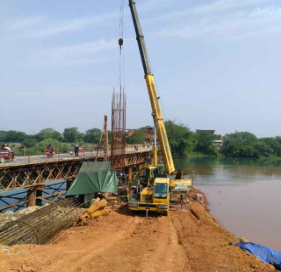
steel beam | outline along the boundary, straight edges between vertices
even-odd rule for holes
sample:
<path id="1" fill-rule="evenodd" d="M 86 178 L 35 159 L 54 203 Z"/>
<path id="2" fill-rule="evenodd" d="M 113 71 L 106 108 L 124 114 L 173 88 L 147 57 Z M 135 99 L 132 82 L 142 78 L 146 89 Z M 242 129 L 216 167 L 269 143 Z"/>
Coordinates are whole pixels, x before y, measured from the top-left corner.
<path id="1" fill-rule="evenodd" d="M 64 180 L 73 180 L 76 176 L 81 166 L 84 161 L 94 161 L 96 157 L 95 156 L 89 157 L 53 160 L 28 163 L 21 163 L 9 165 L 0 165 L 0 193 L 17 189 L 31 189 L 39 185 L 43 185 L 53 181 Z M 117 155 L 115 155 L 111 164 L 112 169 L 116 170 L 128 167 L 144 165 L 150 156 L 151 151 L 144 151 L 140 152 L 135 152 Z M 98 161 L 104 161 L 104 156 L 99 156 Z M 111 160 L 111 156 L 109 156 L 109 160 Z"/>

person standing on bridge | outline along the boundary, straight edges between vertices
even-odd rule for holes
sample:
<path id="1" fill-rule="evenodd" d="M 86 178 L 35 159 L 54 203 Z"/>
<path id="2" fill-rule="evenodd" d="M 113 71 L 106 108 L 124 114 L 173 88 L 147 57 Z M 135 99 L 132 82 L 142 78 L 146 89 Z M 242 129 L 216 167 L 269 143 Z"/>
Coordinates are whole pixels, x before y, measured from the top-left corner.
<path id="1" fill-rule="evenodd" d="M 77 144 L 74 149 L 75 155 L 75 157 L 78 157 L 79 155 L 79 147 Z"/>

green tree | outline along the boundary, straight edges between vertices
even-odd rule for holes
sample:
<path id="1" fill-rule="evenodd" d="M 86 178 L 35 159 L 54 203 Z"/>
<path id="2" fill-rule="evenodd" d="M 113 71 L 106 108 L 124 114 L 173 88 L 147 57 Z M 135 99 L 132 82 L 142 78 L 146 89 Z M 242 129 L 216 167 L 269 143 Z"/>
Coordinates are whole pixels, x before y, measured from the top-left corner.
<path id="1" fill-rule="evenodd" d="M 26 136 L 22 142 L 22 146 L 24 146 L 28 148 L 31 148 L 36 146 L 37 143 L 38 145 L 38 142 L 36 138 L 37 137 L 31 136 Z"/>
<path id="2" fill-rule="evenodd" d="M 71 143 L 76 142 L 82 139 L 83 139 L 83 134 L 79 132 L 77 127 L 72 127 L 70 128 L 65 128 L 63 134 L 63 138 L 65 142 L 67 142 Z"/>
<path id="3" fill-rule="evenodd" d="M 272 147 L 277 155 L 280 156 L 281 156 L 281 136 L 278 136 L 273 139 L 276 141 L 277 145 L 274 147 Z"/>
<path id="4" fill-rule="evenodd" d="M 182 124 L 177 124 L 173 121 L 165 121 L 165 125 L 171 149 L 171 152 L 176 156 L 183 158 L 187 157 L 194 149 L 196 145 L 196 138 L 194 134 L 189 128 Z"/>
<path id="5" fill-rule="evenodd" d="M 36 137 L 39 142 L 49 138 L 54 139 L 60 141 L 64 140 L 63 139 L 63 138 L 60 132 L 57 131 L 52 128 L 44 128 L 46 129 L 42 129 L 37 135 L 36 133 Z"/>
<path id="6" fill-rule="evenodd" d="M 6 137 L 7 131 L 0 131 L 0 142 L 3 143 L 5 141 Z"/>
<path id="7" fill-rule="evenodd" d="M 143 130 L 139 129 L 135 131 L 133 135 L 127 137 L 126 142 L 129 144 L 141 144 L 145 142 L 145 135 Z"/>
<path id="8" fill-rule="evenodd" d="M 95 144 L 99 143 L 100 136 L 101 134 L 101 130 L 97 128 L 95 128 L 87 130 L 84 136 L 84 141 L 88 143 L 97 143 Z"/>
<path id="9" fill-rule="evenodd" d="M 26 133 L 19 131 L 9 130 L 11 131 L 7 131 L 4 139 L 5 142 L 14 142 L 21 143 L 27 135 L 26 134 Z"/>
<path id="10" fill-rule="evenodd" d="M 236 157 L 256 157 L 256 145 L 258 141 L 257 137 L 253 134 L 248 132 L 234 132 L 236 133 L 227 134 L 223 137 L 223 141 L 224 143 L 221 149 L 221 151 L 225 156 Z"/>
<path id="11" fill-rule="evenodd" d="M 255 151 L 256 149 L 255 155 L 257 158 L 264 157 L 268 157 L 272 155 L 273 155 L 274 152 L 270 145 L 267 144 L 266 141 L 259 139 L 255 144 Z"/>
<path id="12" fill-rule="evenodd" d="M 197 143 L 195 149 L 196 152 L 207 155 L 212 156 L 216 156 L 218 155 L 218 151 L 216 147 L 214 145 L 214 141 L 216 138 L 216 136 L 208 132 L 198 132 L 194 135 L 196 135 Z"/>

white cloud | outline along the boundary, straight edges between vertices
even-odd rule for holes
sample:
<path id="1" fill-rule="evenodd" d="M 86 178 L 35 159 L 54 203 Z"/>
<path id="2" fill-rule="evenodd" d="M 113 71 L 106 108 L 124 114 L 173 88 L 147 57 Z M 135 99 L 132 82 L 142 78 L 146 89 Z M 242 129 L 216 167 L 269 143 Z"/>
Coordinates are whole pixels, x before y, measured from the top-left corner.
<path id="1" fill-rule="evenodd" d="M 39 24 L 44 22 L 46 18 L 43 16 L 32 16 L 30 17 L 20 17 L 11 19 L 4 21 L 0 24 L 0 30 L 4 32 L 7 31 L 20 31 L 24 29 L 36 26 Z"/>
<path id="2" fill-rule="evenodd" d="M 141 12 L 151 11 L 156 9 L 159 10 L 159 9 L 168 6 L 166 5 L 171 5 L 174 0 L 148 0 L 144 2 L 140 2 L 140 4 L 137 3 L 136 6 L 137 6 L 137 10 Z M 127 1 L 126 2 L 127 4 Z"/>
<path id="3" fill-rule="evenodd" d="M 111 20 L 116 19 L 117 21 L 118 16 L 118 12 L 112 12 L 110 13 L 104 14 L 96 16 L 80 17 L 72 19 L 57 21 L 53 21 L 49 20 L 49 24 L 46 26 L 42 26 L 34 30 L 29 30 L 21 35 L 30 38 L 44 38 L 63 33 L 70 32 L 78 31 L 87 28 L 92 28 L 103 25 L 107 24 Z"/>
<path id="4" fill-rule="evenodd" d="M 182 23 L 183 27 L 176 26 L 164 28 L 154 34 L 164 37 L 168 37 L 172 36 L 187 39 L 204 37 L 209 34 L 211 38 L 231 38 L 240 36 L 244 38 L 254 35 L 277 32 L 281 26 L 281 8 L 274 6 L 270 6 L 262 8 L 257 8 L 253 10 L 241 11 L 230 14 L 226 14 L 222 16 L 214 16 Z"/>
<path id="5" fill-rule="evenodd" d="M 70 57 L 83 54 L 84 55 L 101 52 L 107 49 L 117 47 L 117 41 L 115 40 L 111 40 L 107 41 L 103 40 L 99 40 L 97 41 L 86 42 L 82 43 L 73 45 L 57 47 L 58 48 L 46 49 L 42 51 L 41 50 L 41 54 L 50 56 L 56 58 L 56 59 Z"/>
<path id="6" fill-rule="evenodd" d="M 79 17 L 71 19 L 58 20 L 48 17 L 40 16 L 36 16 L 16 18 L 10 19 L 1 23 L 0 26 L 0 32 L 4 33 L 6 37 L 21 38 L 29 38 L 36 39 L 47 38 L 51 36 L 60 34 L 62 33 L 78 31 L 87 28 L 91 28 L 107 24 L 109 21 L 118 19 L 118 12 L 116 11 L 103 14 L 94 16 L 89 16 Z"/>
<path id="7" fill-rule="evenodd" d="M 67 46 L 63 46 L 51 48 L 44 49 L 40 51 L 36 52 L 31 52 L 28 56 L 28 60 L 19 62 L 17 63 L 16 67 L 42 68 L 47 67 L 59 68 L 66 67 L 75 67 L 104 62 L 108 61 L 109 59 L 107 52 L 112 49 L 118 47 L 116 40 L 99 40 L 97 41 L 93 41 L 76 44 Z"/>
<path id="8" fill-rule="evenodd" d="M 109 12 L 102 14 L 87 16 L 65 19 L 61 19 L 53 18 L 46 16 L 35 16 L 14 18 L 4 21 L 0 22 L 0 32 L 4 33 L 6 37 L 14 38 L 37 39 L 47 38 L 52 36 L 71 32 L 80 31 L 84 29 L 98 27 L 103 26 L 115 21 L 117 24 L 119 17 L 119 10 L 114 10 Z M 167 5 L 172 0 L 149 0 L 142 2 L 138 5 L 138 11 L 144 12 L 151 11 Z M 125 16 L 131 16 L 127 7 L 127 0 L 124 3 L 126 9 Z"/>
<path id="9" fill-rule="evenodd" d="M 153 20 L 157 21 L 160 20 L 168 20 L 181 17 L 190 16 L 198 16 L 207 15 L 212 13 L 230 10 L 238 9 L 258 4 L 265 2 L 268 2 L 268 0 L 219 0 L 208 4 L 184 9 L 177 11 L 171 12 L 154 18 Z"/>

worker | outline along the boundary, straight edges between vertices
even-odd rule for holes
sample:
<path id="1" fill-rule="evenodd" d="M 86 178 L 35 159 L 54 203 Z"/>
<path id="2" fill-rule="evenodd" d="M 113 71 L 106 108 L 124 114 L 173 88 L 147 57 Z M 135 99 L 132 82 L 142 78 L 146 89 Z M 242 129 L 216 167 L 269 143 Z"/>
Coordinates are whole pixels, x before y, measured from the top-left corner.
<path id="1" fill-rule="evenodd" d="M 6 146 L 4 145 L 2 145 L 1 148 L 1 150 L 6 150 Z"/>
<path id="2" fill-rule="evenodd" d="M 79 147 L 77 144 L 74 149 L 75 155 L 75 157 L 78 157 L 79 155 Z"/>
<path id="3" fill-rule="evenodd" d="M 53 149 L 50 143 L 47 148 L 47 149 L 49 153 L 53 153 L 54 150 Z"/>
<path id="4" fill-rule="evenodd" d="M 11 150 L 8 144 L 6 146 L 6 151 L 7 149 L 10 153 Z"/>
<path id="5" fill-rule="evenodd" d="M 140 181 L 138 180 L 137 182 L 136 189 L 135 193 L 138 195 L 140 194 L 141 190 Z"/>
<path id="6" fill-rule="evenodd" d="M 180 168 L 176 174 L 175 180 L 176 179 L 182 179 L 183 177 L 183 173 Z"/>

